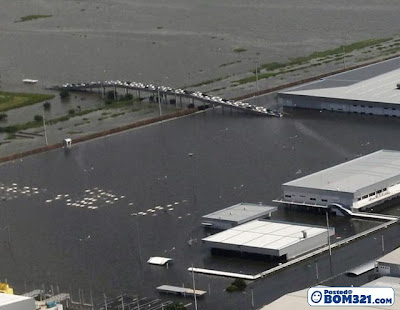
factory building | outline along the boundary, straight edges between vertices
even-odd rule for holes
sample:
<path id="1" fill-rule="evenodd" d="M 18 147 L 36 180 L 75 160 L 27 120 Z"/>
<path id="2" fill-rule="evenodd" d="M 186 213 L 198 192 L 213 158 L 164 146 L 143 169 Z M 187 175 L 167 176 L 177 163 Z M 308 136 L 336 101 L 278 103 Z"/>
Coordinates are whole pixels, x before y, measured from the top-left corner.
<path id="1" fill-rule="evenodd" d="M 272 256 L 280 258 L 290 259 L 312 250 L 328 244 L 328 230 L 324 227 L 284 222 L 258 219 L 229 229 L 202 239 L 205 244 L 210 248 Z M 334 228 L 329 228 L 329 236 L 334 235 Z"/>
<path id="2" fill-rule="evenodd" d="M 34 299 L 29 297 L 21 296 L 17 295 L 7 294 L 0 293 L 0 310 L 35 310 L 36 308 Z"/>
<path id="3" fill-rule="evenodd" d="M 355 211 L 369 208 L 400 195 L 400 151 L 381 150 L 370 154 L 306 176 L 283 184 L 283 196 L 273 201 L 290 205 L 318 207 L 336 206 L 343 207 L 350 210 Z"/>
<path id="4" fill-rule="evenodd" d="M 240 203 L 224 209 L 213 212 L 202 217 L 203 220 L 202 225 L 208 227 L 219 229 L 228 229 L 233 227 L 250 221 L 256 219 L 264 217 L 271 217 L 271 213 L 277 210 L 277 207 L 269 206 L 261 204 L 244 203 Z"/>
<path id="5" fill-rule="evenodd" d="M 331 76 L 326 78 L 289 89 L 278 93 L 278 101 L 285 107 L 313 109 L 366 114 L 370 114 L 400 117 L 400 56 L 393 59 Z"/>

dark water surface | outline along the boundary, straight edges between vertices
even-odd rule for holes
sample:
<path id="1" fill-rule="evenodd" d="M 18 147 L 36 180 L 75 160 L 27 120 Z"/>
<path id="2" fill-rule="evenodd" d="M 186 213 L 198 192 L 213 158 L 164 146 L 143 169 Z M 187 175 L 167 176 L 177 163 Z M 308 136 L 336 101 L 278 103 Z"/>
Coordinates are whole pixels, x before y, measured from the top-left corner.
<path id="1" fill-rule="evenodd" d="M 192 286 L 190 275 L 186 270 L 191 265 L 237 272 L 255 273 L 270 267 L 274 263 L 243 257 L 225 257 L 211 254 L 199 240 L 208 233 L 200 226 L 202 215 L 242 201 L 267 203 L 281 195 L 280 185 L 287 181 L 380 149 L 399 149 L 396 131 L 400 124 L 399 119 L 337 113 L 300 110 L 280 119 L 249 116 L 215 109 L 199 114 L 75 145 L 70 151 L 56 150 L 0 166 L 1 183 L 4 188 L 1 193 L 4 198 L 0 203 L 1 225 L 11 227 L 11 248 L 7 244 L 6 231 L 1 233 L 0 274 L 20 291 L 24 291 L 24 285 L 59 284 L 63 289 L 92 288 L 96 299 L 104 292 L 111 296 L 124 292 L 154 296 L 156 286 L 164 284 Z M 203 301 L 205 308 L 214 309 L 216 304 L 227 297 L 223 290 L 230 280 L 198 275 L 198 288 L 207 290 L 209 284 L 214 293 Z M 67 205 L 67 198 L 55 199 L 59 195 L 68 195 L 73 202 L 90 196 L 90 191 L 105 191 L 119 198 L 112 203 L 96 202 L 97 210 Z M 331 224 L 337 231 L 336 239 L 345 237 L 374 226 L 373 222 L 338 218 L 331 218 Z M 272 218 L 283 220 L 324 225 L 325 217 L 321 215 L 279 210 Z M 174 259 L 174 265 L 168 269 L 149 265 L 145 262 L 151 256 L 166 256 Z M 38 187 L 39 194 L 29 196 L 21 193 L 7 194 L 6 189 L 14 186 L 19 187 Z M 315 275 L 306 267 L 299 267 L 302 281 L 311 281 Z M 379 251 L 370 251 L 370 247 L 380 249 L 380 239 L 367 246 L 365 257 L 379 255 Z M 352 262 L 338 261 L 341 269 L 363 262 L 351 255 Z M 259 305 L 273 298 L 258 295 Z M 307 285 L 296 281 L 290 287 L 295 289 Z M 285 292 L 289 287 L 283 287 L 274 293 L 276 297 L 279 291 Z M 254 283 L 254 287 L 265 285 L 263 281 Z M 141 216 L 130 216 L 139 212 L 146 212 Z M 157 210 L 156 206 L 163 206 L 165 210 Z"/>

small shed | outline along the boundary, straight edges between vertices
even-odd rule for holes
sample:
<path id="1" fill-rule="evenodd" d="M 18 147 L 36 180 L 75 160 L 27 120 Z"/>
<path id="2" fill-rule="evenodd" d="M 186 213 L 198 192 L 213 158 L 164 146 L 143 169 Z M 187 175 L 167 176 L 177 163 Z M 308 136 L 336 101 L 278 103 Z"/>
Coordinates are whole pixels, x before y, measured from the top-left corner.
<path id="1" fill-rule="evenodd" d="M 72 145 L 72 139 L 68 138 L 64 139 L 63 140 L 63 147 L 66 148 L 70 148 Z"/>

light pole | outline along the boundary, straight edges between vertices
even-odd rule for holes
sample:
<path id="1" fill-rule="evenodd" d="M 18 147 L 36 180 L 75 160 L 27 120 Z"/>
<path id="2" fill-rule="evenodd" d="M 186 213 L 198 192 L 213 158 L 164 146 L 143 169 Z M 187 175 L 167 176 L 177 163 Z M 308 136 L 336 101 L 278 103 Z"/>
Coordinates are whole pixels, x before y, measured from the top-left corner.
<path id="1" fill-rule="evenodd" d="M 142 264 L 142 259 L 141 246 L 139 230 L 139 226 L 138 224 L 139 218 L 139 214 L 137 213 L 132 213 L 131 216 L 136 216 L 135 224 L 136 228 L 137 238 L 138 250 L 140 265 Z"/>
<path id="2" fill-rule="evenodd" d="M 326 210 L 326 219 L 327 233 L 327 237 L 329 252 L 329 254 L 330 266 L 332 272 L 332 255 L 331 248 L 330 235 L 329 218 L 329 207 L 326 207 L 325 212 Z"/>
<path id="3" fill-rule="evenodd" d="M 160 86 L 157 87 L 158 95 L 158 99 L 159 113 L 160 118 L 162 115 L 161 105 L 160 90 Z"/>
<path id="4" fill-rule="evenodd" d="M 44 132 L 45 142 L 46 146 L 48 146 L 48 142 L 47 133 L 45 119 L 44 109 L 43 108 L 42 115 L 43 124 Z"/>
<path id="5" fill-rule="evenodd" d="M 91 290 L 92 288 L 92 269 L 90 265 L 89 267 L 89 261 L 87 250 L 88 252 L 87 246 L 86 246 L 91 239 L 91 235 L 87 235 L 86 237 L 78 239 L 82 246 L 83 246 L 84 256 L 84 260 L 85 270 L 86 268 L 88 272 L 89 284 Z M 83 297 L 83 293 L 82 291 L 82 295 Z"/>
<path id="6" fill-rule="evenodd" d="M 195 283 L 194 272 L 193 263 L 192 265 L 192 273 L 193 289 L 193 294 L 194 298 L 195 310 L 199 309 L 197 307 L 197 299 L 196 292 Z"/>
<path id="7" fill-rule="evenodd" d="M 194 182 L 195 178 L 195 164 L 194 153 L 188 153 L 189 158 L 193 158 L 191 162 L 192 166 L 193 164 L 192 171 L 192 190 L 194 202 L 196 201 L 195 184 L 194 185 L 195 181 Z"/>

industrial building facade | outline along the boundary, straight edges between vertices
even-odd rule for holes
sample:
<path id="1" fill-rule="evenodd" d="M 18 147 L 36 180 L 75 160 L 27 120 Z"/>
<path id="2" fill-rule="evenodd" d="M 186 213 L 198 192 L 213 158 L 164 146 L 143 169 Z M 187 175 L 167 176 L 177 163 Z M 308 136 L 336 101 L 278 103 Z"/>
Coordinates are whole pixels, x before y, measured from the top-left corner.
<path id="1" fill-rule="evenodd" d="M 400 151 L 381 150 L 373 153 L 315 173 L 286 183 L 282 184 L 283 196 L 276 202 L 298 205 L 324 207 L 337 204 L 349 210 L 356 210 L 370 207 L 400 195 Z"/>
<path id="2" fill-rule="evenodd" d="M 326 110 L 333 111 L 368 114 L 391 116 L 400 116 L 400 90 L 397 86 L 400 81 L 400 58 L 398 57 L 390 60 L 338 74 L 316 81 L 289 89 L 278 93 L 278 99 L 281 105 L 285 107 Z"/>
<path id="3" fill-rule="evenodd" d="M 322 246 L 328 244 L 328 235 L 332 236 L 335 232 L 334 228 L 330 227 L 329 234 L 327 228 L 318 226 L 267 220 L 256 220 L 240 225 L 202 239 L 209 248 L 257 254 L 265 255 L 290 259 Z"/>

